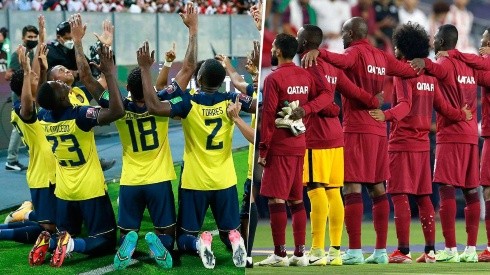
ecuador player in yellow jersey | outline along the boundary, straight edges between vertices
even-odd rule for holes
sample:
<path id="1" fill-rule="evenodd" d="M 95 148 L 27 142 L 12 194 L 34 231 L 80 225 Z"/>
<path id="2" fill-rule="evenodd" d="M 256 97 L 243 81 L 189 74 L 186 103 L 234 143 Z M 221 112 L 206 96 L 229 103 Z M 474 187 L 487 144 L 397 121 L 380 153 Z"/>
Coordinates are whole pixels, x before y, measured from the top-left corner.
<path id="1" fill-rule="evenodd" d="M 145 239 L 158 265 L 164 268 L 172 268 L 173 260 L 169 251 L 173 251 L 174 243 L 176 216 L 173 191 L 170 181 L 176 178 L 168 139 L 168 117 L 154 116 L 149 113 L 145 105 L 142 82 L 142 72 L 141 68 L 134 68 L 128 76 L 127 81 L 127 88 L 131 96 L 123 100 L 126 115 L 116 122 L 123 149 L 123 162 L 122 173 L 120 182 L 118 224 L 121 235 L 121 244 L 114 258 L 114 266 L 115 270 L 124 269 L 130 263 L 132 254 L 137 244 L 139 231 L 145 208 L 147 207 L 155 229 L 155 231 L 146 233 Z M 181 15 L 183 22 L 189 29 L 189 43 L 183 65 L 170 86 L 158 93 L 159 100 L 168 100 L 183 93 L 179 87 L 186 87 L 192 75 L 196 61 L 197 51 L 197 10 L 191 2 L 186 9 L 186 13 Z"/>
<path id="2" fill-rule="evenodd" d="M 12 240 L 25 243 L 34 243 L 38 235 L 44 230 L 55 232 L 55 214 L 56 200 L 54 194 L 55 172 L 51 168 L 55 162 L 54 156 L 51 152 L 51 147 L 46 139 L 38 137 L 43 135 L 43 130 L 37 118 L 33 92 L 37 89 L 38 83 L 38 77 L 31 70 L 29 59 L 26 55 L 24 47 L 20 46 L 17 51 L 19 58 L 19 62 L 25 70 L 19 69 L 13 73 L 10 84 L 12 90 L 21 100 L 14 103 L 14 109 L 12 113 L 11 120 L 13 125 L 18 131 L 27 147 L 30 156 L 27 174 L 27 183 L 30 189 L 31 197 L 35 211 L 16 211 L 16 213 L 22 215 L 21 219 L 28 221 L 23 222 L 13 222 L 0 225 L 0 240 Z M 45 56 L 46 46 L 43 44 L 39 46 L 45 61 Z M 45 73 L 46 64 L 43 71 Z"/>
<path id="3" fill-rule="evenodd" d="M 181 117 L 184 131 L 185 141 L 184 157 L 185 163 L 182 178 L 182 185 L 179 203 L 179 213 L 180 231 L 178 235 L 177 243 L 180 250 L 194 252 L 198 252 L 206 268 L 215 268 L 215 259 L 211 249 L 212 235 L 208 232 L 204 232 L 197 238 L 207 210 L 210 205 L 218 227 L 221 239 L 228 247 L 233 249 L 233 260 L 235 265 L 241 267 L 245 266 L 246 251 L 240 234 L 237 230 L 239 226 L 238 198 L 236 186 L 236 176 L 231 153 L 232 137 L 234 125 L 225 112 L 229 103 L 240 99 L 243 110 L 254 111 L 255 105 L 251 97 L 235 93 L 220 93 L 216 92 L 223 82 L 226 72 L 219 62 L 213 59 L 206 60 L 202 65 L 198 75 L 198 80 L 201 90 L 192 95 L 187 92 L 168 101 L 161 101 L 154 92 L 151 83 L 150 68 L 154 61 L 154 52 L 149 53 L 149 46 L 147 42 L 138 51 L 138 63 L 142 71 L 143 87 L 145 102 L 150 114 L 161 116 Z"/>
<path id="4" fill-rule="evenodd" d="M 104 182 L 104 176 L 101 169 L 96 149 L 93 128 L 98 125 L 107 124 L 120 118 L 125 114 L 115 76 L 115 67 L 112 53 L 107 46 L 103 46 L 99 51 L 101 58 L 100 68 L 106 77 L 109 91 L 109 108 L 96 108 L 88 106 L 73 106 L 69 99 L 70 87 L 61 81 L 54 82 L 50 81 L 41 85 L 37 98 L 39 105 L 43 108 L 38 115 L 46 137 L 51 144 L 56 160 L 56 177 L 57 217 L 56 224 L 60 232 L 57 241 L 49 238 L 43 242 L 49 242 L 49 249 L 55 249 L 51 259 L 51 266 L 61 267 L 67 253 L 75 252 L 93 255 L 108 253 L 112 253 L 116 243 L 116 227 L 114 215 Z M 86 225 L 87 238 L 76 238 L 81 232 L 82 223 Z M 33 255 L 37 250 L 37 244 L 33 249 Z"/>

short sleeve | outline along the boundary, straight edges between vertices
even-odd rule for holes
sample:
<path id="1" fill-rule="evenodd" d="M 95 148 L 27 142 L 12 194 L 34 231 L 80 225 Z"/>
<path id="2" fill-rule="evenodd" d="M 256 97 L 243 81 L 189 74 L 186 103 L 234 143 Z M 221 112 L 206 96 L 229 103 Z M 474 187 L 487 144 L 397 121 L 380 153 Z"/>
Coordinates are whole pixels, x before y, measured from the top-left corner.
<path id="1" fill-rule="evenodd" d="M 171 107 L 170 117 L 177 117 L 186 118 L 190 111 L 192 107 L 191 99 L 191 95 L 189 93 L 185 93 L 180 96 L 175 97 L 167 101 L 170 103 Z"/>
<path id="2" fill-rule="evenodd" d="M 37 110 L 34 102 L 33 105 L 33 113 L 31 117 L 27 119 L 25 119 L 21 116 L 20 112 L 22 107 L 20 103 L 20 101 L 18 101 L 14 103 L 14 107 L 13 110 L 19 117 L 23 122 L 27 124 L 31 124 L 37 121 Z"/>
<path id="3" fill-rule="evenodd" d="M 249 111 L 252 105 L 252 100 L 253 100 L 252 96 L 250 96 L 240 93 L 232 92 L 234 93 L 229 93 L 230 99 L 233 102 L 235 102 L 237 98 L 238 99 L 242 105 L 241 109 L 244 111 Z"/>
<path id="4" fill-rule="evenodd" d="M 176 81 L 173 81 L 173 82 L 162 90 L 158 91 L 157 94 L 158 98 L 162 101 L 169 100 L 183 95 L 184 93 Z"/>
<path id="5" fill-rule="evenodd" d="M 253 84 L 248 84 L 248 86 L 246 88 L 246 93 L 247 95 L 252 97 L 255 91 Z"/>
<path id="6" fill-rule="evenodd" d="M 84 106 L 78 106 L 77 109 L 76 123 L 78 127 L 84 131 L 88 132 L 89 131 L 94 127 L 98 125 L 99 125 L 98 120 L 98 116 L 100 111 L 100 107 Z"/>

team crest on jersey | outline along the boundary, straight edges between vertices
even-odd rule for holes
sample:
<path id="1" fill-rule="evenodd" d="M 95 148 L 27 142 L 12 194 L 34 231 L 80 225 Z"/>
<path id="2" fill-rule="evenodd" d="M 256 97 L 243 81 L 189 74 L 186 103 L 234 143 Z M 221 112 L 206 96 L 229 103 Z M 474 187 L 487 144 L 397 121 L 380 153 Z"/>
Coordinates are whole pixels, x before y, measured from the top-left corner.
<path id="1" fill-rule="evenodd" d="M 177 87 L 175 83 L 174 82 L 172 83 L 165 88 L 166 93 L 171 94 L 177 90 Z"/>
<path id="2" fill-rule="evenodd" d="M 243 102 L 245 103 L 249 103 L 252 99 L 253 98 L 249 96 L 241 93 L 238 95 L 238 99 Z"/>
<path id="3" fill-rule="evenodd" d="M 84 103 L 84 98 L 80 95 L 76 95 L 76 97 L 79 101 L 80 103 Z"/>
<path id="4" fill-rule="evenodd" d="M 97 119 L 98 114 L 99 110 L 98 108 L 88 108 L 86 112 L 86 117 L 92 119 Z"/>

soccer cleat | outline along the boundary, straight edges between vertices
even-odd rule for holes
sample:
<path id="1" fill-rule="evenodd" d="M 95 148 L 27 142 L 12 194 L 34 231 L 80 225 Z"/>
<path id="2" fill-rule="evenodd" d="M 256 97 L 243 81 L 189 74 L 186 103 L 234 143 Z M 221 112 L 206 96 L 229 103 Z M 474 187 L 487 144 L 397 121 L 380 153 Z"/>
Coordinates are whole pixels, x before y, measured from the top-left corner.
<path id="1" fill-rule="evenodd" d="M 34 245 L 29 254 L 29 263 L 31 266 L 40 265 L 44 263 L 47 252 L 48 252 L 49 244 L 51 237 L 50 233 L 46 231 L 42 231 L 38 237 Z"/>
<path id="2" fill-rule="evenodd" d="M 490 262 L 490 251 L 487 250 L 489 249 L 486 249 L 478 255 L 478 261 L 481 262 Z"/>
<path id="3" fill-rule="evenodd" d="M 302 266 L 300 267 L 308 266 L 309 264 L 308 256 L 305 253 L 304 255 L 300 257 L 298 256 L 293 255 L 293 256 L 289 258 L 289 265 L 292 266 Z"/>
<path id="4" fill-rule="evenodd" d="M 200 235 L 199 242 L 199 247 L 198 252 L 201 259 L 205 268 L 210 269 L 214 269 L 215 265 L 215 258 L 213 253 L 211 249 L 212 240 L 212 236 L 210 232 L 206 231 L 205 231 Z"/>
<path id="5" fill-rule="evenodd" d="M 412 258 L 410 253 L 406 254 L 406 255 L 401 252 L 402 251 L 396 250 L 392 253 L 392 254 L 388 256 L 389 260 L 389 263 L 400 263 L 407 264 L 412 263 Z"/>
<path id="6" fill-rule="evenodd" d="M 63 231 L 59 233 L 58 241 L 57 242 L 57 246 L 53 253 L 51 260 L 51 263 L 50 263 L 52 267 L 61 267 L 65 258 L 67 254 L 67 247 L 71 238 L 70 234 L 65 231 Z"/>
<path id="7" fill-rule="evenodd" d="M 308 256 L 308 261 L 309 265 L 314 266 L 325 266 L 327 263 L 327 259 L 325 256 L 325 251 L 322 249 L 311 249 L 307 256 Z"/>
<path id="8" fill-rule="evenodd" d="M 429 250 L 431 251 L 427 254 L 427 253 L 420 254 L 422 255 L 416 259 L 416 262 L 419 263 L 435 263 L 436 261 L 435 254 L 433 250 Z"/>
<path id="9" fill-rule="evenodd" d="M 455 251 L 439 250 L 435 256 L 437 262 L 457 263 L 460 263 L 459 254 Z"/>
<path id="10" fill-rule="evenodd" d="M 28 169 L 28 167 L 23 165 L 17 161 L 13 162 L 6 162 L 5 167 L 6 170 L 15 171 L 23 171 Z"/>
<path id="11" fill-rule="evenodd" d="M 33 204 L 29 201 L 24 201 L 20 207 L 16 210 L 10 213 L 6 217 L 4 222 L 5 224 L 15 222 L 20 222 L 25 220 L 25 214 L 33 210 Z"/>
<path id="12" fill-rule="evenodd" d="M 476 252 L 477 251 L 469 252 L 466 248 L 465 251 L 461 254 L 459 256 L 460 262 L 475 263 L 479 262 L 478 261 L 478 256 Z"/>
<path id="13" fill-rule="evenodd" d="M 343 263 L 340 251 L 339 249 L 336 249 L 330 246 L 328 254 L 326 258 L 327 260 L 327 264 L 334 266 L 342 266 L 343 264 Z"/>
<path id="14" fill-rule="evenodd" d="M 243 239 L 240 234 L 237 230 L 233 230 L 229 232 L 229 239 L 231 243 L 233 256 L 232 255 L 233 263 L 234 263 L 236 267 L 244 267 L 246 266 L 246 262 L 247 254 Z"/>
<path id="15" fill-rule="evenodd" d="M 283 257 L 273 254 L 271 254 L 265 259 L 261 261 L 254 264 L 256 266 L 261 266 L 280 267 L 285 267 L 289 266 L 290 262 L 287 256 Z"/>
<path id="16" fill-rule="evenodd" d="M 136 247 L 138 239 L 138 234 L 134 231 L 130 231 L 125 237 L 114 258 L 114 260 L 113 265 L 115 270 L 121 270 L 126 268 L 129 264 L 131 260 L 131 257 Z"/>
<path id="17" fill-rule="evenodd" d="M 152 232 L 148 232 L 145 236 L 145 241 L 146 241 L 153 256 L 153 257 L 159 266 L 163 268 L 172 268 L 173 264 L 173 260 L 172 257 L 167 249 L 165 248 L 156 234 Z"/>
<path id="18" fill-rule="evenodd" d="M 362 253 L 360 249 L 359 252 L 355 252 L 349 249 L 342 255 L 341 259 L 344 265 L 354 265 L 363 264 L 366 262 L 365 261 Z"/>
<path id="19" fill-rule="evenodd" d="M 375 253 L 374 253 L 367 258 L 366 257 L 365 263 L 376 264 L 388 264 L 389 260 L 388 261 L 388 256 L 386 252 L 382 252 L 377 254 Z"/>
<path id="20" fill-rule="evenodd" d="M 251 257 L 247 257 L 246 260 L 246 268 L 253 268 L 254 264 L 253 263 L 253 258 Z"/>

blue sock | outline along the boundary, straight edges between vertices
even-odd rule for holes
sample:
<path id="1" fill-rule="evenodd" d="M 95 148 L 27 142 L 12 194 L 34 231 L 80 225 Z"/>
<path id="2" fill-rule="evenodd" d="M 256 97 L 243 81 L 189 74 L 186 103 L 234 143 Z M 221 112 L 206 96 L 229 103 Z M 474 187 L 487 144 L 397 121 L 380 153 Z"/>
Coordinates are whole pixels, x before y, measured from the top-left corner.
<path id="1" fill-rule="evenodd" d="M 0 224 L 0 229 L 12 229 L 24 227 L 36 225 L 38 225 L 38 223 L 37 222 L 27 221 L 24 221 L 20 222 L 16 222 L 5 224 Z"/>
<path id="2" fill-rule="evenodd" d="M 31 211 L 28 216 L 28 220 L 31 221 L 35 221 L 39 220 L 37 218 L 37 216 L 35 211 Z"/>
<path id="3" fill-rule="evenodd" d="M 173 250 L 174 243 L 174 239 L 172 236 L 165 234 L 159 234 L 157 235 L 162 244 L 166 249 L 170 251 Z"/>
<path id="4" fill-rule="evenodd" d="M 51 235 L 51 238 L 50 238 L 48 251 L 54 251 L 57 245 L 57 239 L 58 235 L 56 234 Z"/>
<path id="5" fill-rule="evenodd" d="M 74 243 L 74 248 L 73 252 L 84 253 L 86 249 L 86 243 L 84 239 L 80 238 L 75 238 L 73 239 Z"/>
<path id="6" fill-rule="evenodd" d="M 13 231 L 13 240 L 17 242 L 26 243 L 35 243 L 40 233 L 44 230 L 40 225 L 36 223 L 35 225 L 32 225 L 20 228 L 12 229 Z"/>
<path id="7" fill-rule="evenodd" d="M 14 233 L 14 229 L 1 229 L 0 232 L 0 240 L 13 240 Z"/>
<path id="8" fill-rule="evenodd" d="M 197 251 L 197 247 L 196 240 L 197 242 L 197 237 L 191 235 L 183 234 L 179 236 L 177 242 L 179 250 L 186 251 L 195 252 Z"/>

